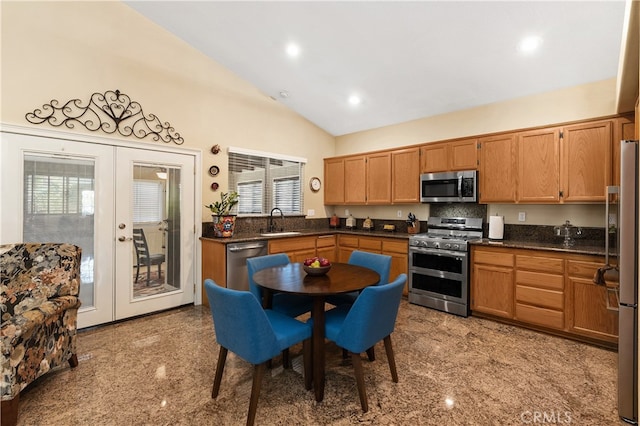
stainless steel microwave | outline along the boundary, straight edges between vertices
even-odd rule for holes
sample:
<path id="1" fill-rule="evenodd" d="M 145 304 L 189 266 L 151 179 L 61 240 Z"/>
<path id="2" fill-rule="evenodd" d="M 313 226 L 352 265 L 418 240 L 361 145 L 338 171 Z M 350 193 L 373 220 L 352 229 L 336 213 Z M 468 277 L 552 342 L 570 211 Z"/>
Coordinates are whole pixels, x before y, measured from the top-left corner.
<path id="1" fill-rule="evenodd" d="M 420 177 L 420 188 L 421 202 L 426 203 L 450 203 L 473 202 L 477 202 L 477 171 L 473 170 L 461 171 L 422 174 Z"/>

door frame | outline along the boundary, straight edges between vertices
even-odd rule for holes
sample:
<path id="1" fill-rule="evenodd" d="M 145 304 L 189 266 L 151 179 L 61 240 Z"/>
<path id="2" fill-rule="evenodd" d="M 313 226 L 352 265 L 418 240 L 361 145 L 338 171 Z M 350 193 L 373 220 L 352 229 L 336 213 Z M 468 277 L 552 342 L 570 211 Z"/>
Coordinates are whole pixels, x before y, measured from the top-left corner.
<path id="1" fill-rule="evenodd" d="M 178 147 L 157 143 L 133 141 L 121 138 L 97 136 L 80 133 L 69 132 L 52 129 L 44 129 L 10 124 L 0 123 L 0 132 L 31 136 L 97 144 L 115 147 L 124 147 L 190 155 L 194 156 L 194 225 L 194 245 L 193 250 L 195 254 L 194 275 L 194 305 L 202 305 L 201 254 L 201 245 L 198 238 L 202 235 L 202 209 L 198 207 L 202 206 L 202 150 L 196 148 Z M 10 210 L 3 210 L 2 200 L 0 197 L 0 212 Z"/>

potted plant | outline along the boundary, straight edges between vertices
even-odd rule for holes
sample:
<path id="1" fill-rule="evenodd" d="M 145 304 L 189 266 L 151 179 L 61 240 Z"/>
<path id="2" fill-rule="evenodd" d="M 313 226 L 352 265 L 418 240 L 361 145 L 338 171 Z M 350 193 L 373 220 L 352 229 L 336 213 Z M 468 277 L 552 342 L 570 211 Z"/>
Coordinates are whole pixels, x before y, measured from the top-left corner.
<path id="1" fill-rule="evenodd" d="M 211 210 L 214 224 L 214 235 L 217 237 L 232 237 L 233 235 L 235 224 L 235 215 L 231 215 L 231 209 L 239 202 L 239 194 L 235 191 L 231 191 L 227 193 L 221 192 L 220 197 L 220 201 L 217 201 L 207 206 Z"/>

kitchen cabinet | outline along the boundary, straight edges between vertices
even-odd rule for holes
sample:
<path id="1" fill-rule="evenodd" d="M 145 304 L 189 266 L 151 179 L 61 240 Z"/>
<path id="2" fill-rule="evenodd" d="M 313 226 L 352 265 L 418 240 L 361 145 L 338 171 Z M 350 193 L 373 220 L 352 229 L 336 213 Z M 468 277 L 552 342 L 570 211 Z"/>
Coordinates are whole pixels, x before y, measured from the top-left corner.
<path id="1" fill-rule="evenodd" d="M 421 173 L 429 173 L 462 170 L 476 170 L 478 161 L 477 156 L 477 138 L 444 142 L 431 143 L 424 145 L 420 148 L 421 166 Z"/>
<path id="2" fill-rule="evenodd" d="M 332 262 L 337 260 L 337 256 L 336 235 L 323 235 L 316 238 L 316 256 L 327 258 Z"/>
<path id="3" fill-rule="evenodd" d="M 420 185 L 419 181 L 420 171 L 420 148 L 408 148 L 406 149 L 395 150 L 391 152 L 391 170 L 392 204 L 409 203 L 420 203 Z"/>
<path id="4" fill-rule="evenodd" d="M 562 200 L 566 202 L 589 202 L 594 201 L 605 202 L 606 186 L 611 185 L 612 180 L 611 176 L 612 124 L 611 120 L 605 120 L 564 127 L 561 144 L 562 148 L 562 180 L 561 184 Z"/>
<path id="5" fill-rule="evenodd" d="M 344 158 L 344 204 L 365 204 L 366 200 L 366 175 L 367 171 L 366 166 L 366 156 L 362 155 Z"/>
<path id="6" fill-rule="evenodd" d="M 635 140 L 635 124 L 633 115 L 621 117 L 616 118 L 613 123 L 614 127 L 613 130 L 614 132 L 612 148 L 612 185 L 620 186 L 620 140 Z"/>
<path id="7" fill-rule="evenodd" d="M 386 151 L 370 154 L 366 156 L 366 204 L 391 204 L 391 152 Z"/>
<path id="8" fill-rule="evenodd" d="M 593 277 L 597 269 L 604 264 L 604 259 L 596 256 L 586 256 L 579 260 L 567 260 L 567 286 L 570 293 L 569 303 L 568 324 L 569 331 L 576 334 L 617 344 L 618 328 L 618 313 L 607 309 L 606 302 L 608 295 L 604 286 L 593 284 Z M 617 299 L 611 302 L 617 303 Z"/>
<path id="9" fill-rule="evenodd" d="M 214 280 L 215 283 L 223 287 L 226 287 L 226 244 L 208 239 L 201 239 L 202 249 L 202 304 L 209 307 L 209 304 L 204 287 L 204 281 L 209 278 Z"/>
<path id="10" fill-rule="evenodd" d="M 509 133 L 483 138 L 479 140 L 479 154 L 480 160 L 479 169 L 479 203 L 511 203 L 516 201 L 517 166 L 516 163 L 516 139 L 515 134 Z"/>
<path id="11" fill-rule="evenodd" d="M 374 237 L 347 235 L 339 235 L 338 239 L 339 261 L 344 263 L 348 262 L 350 256 L 353 251 L 357 250 L 380 254 L 389 255 L 392 259 L 388 280 L 392 280 L 402 273 L 408 274 L 408 240 L 404 240 L 392 238 Z M 403 293 L 408 295 L 408 284 L 406 284 Z"/>
<path id="12" fill-rule="evenodd" d="M 344 204 L 345 200 L 345 164 L 343 158 L 329 158 L 324 160 L 324 204 L 329 205 Z"/>
<path id="13" fill-rule="evenodd" d="M 471 288 L 471 310 L 511 319 L 514 313 L 514 290 L 513 286 L 514 278 L 514 255 L 504 250 L 488 247 L 473 247 L 471 254 L 472 267 Z"/>
<path id="14" fill-rule="evenodd" d="M 561 330 L 564 328 L 564 260 L 550 256 L 516 255 L 515 272 L 515 320 Z"/>
<path id="15" fill-rule="evenodd" d="M 291 262 L 304 262 L 305 259 L 316 256 L 316 236 L 307 236 L 303 237 L 297 237 L 273 239 L 268 242 L 268 254 L 285 253 L 288 255 Z"/>
<path id="16" fill-rule="evenodd" d="M 492 317 L 582 340 L 612 346 L 617 343 L 618 329 L 618 313 L 607 308 L 607 295 L 613 305 L 615 297 L 607 293 L 605 287 L 592 283 L 595 271 L 604 264 L 604 257 L 600 256 L 551 251 L 481 246 L 473 245 L 471 251 L 471 308 L 473 313 Z"/>
<path id="17" fill-rule="evenodd" d="M 560 168 L 560 128 L 548 128 L 546 129 L 517 133 L 518 170 L 517 197 L 517 202 L 555 203 L 559 202 Z"/>

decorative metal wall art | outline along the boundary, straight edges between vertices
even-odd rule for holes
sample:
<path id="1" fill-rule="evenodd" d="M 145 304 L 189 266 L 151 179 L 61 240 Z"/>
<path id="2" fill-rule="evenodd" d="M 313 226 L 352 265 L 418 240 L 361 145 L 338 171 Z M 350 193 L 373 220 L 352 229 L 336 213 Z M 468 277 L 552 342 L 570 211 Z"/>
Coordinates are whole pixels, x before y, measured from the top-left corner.
<path id="1" fill-rule="evenodd" d="M 26 114 L 26 118 L 30 123 L 39 124 L 46 122 L 55 127 L 64 125 L 68 128 L 73 129 L 77 123 L 92 131 L 102 131 L 109 134 L 117 132 L 124 136 L 132 135 L 140 139 L 151 136 L 154 141 L 171 142 L 180 145 L 184 143 L 183 139 L 167 121 L 163 123 L 153 114 L 145 115 L 140 104 L 134 101 L 127 95 L 116 90 L 103 93 L 93 93 L 86 107 L 80 99 L 72 99 L 59 107 L 59 101 L 54 99 L 48 104 L 44 104 L 42 108 Z"/>

